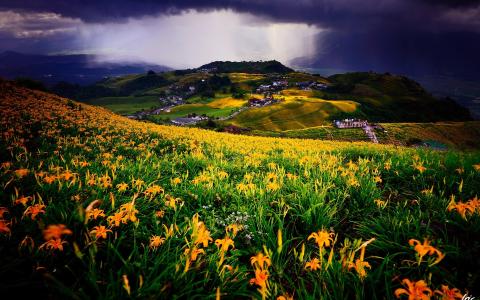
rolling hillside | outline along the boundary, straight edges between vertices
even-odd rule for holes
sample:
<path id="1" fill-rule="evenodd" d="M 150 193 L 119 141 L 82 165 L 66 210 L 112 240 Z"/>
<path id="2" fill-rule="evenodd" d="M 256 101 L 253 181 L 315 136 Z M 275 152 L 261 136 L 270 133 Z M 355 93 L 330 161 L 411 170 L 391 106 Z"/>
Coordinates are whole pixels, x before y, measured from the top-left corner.
<path id="1" fill-rule="evenodd" d="M 439 150 L 455 150 L 478 151 L 480 148 L 480 121 L 469 121 L 467 122 L 448 122 L 426 123 L 383 123 L 379 124 L 387 131 L 377 130 L 376 133 L 379 143 L 415 147 L 433 148 Z M 362 141 L 370 141 L 361 128 L 339 129 L 331 125 L 319 125 L 321 126 L 281 131 L 275 130 L 255 130 L 245 133 L 253 135 L 277 137 L 311 139 L 345 141 L 351 142 Z"/>
<path id="2" fill-rule="evenodd" d="M 38 298 L 122 299 L 126 298 L 179 299 L 199 298 L 266 299 L 279 297 L 301 299 L 393 299 L 411 285 L 437 293 L 479 294 L 480 273 L 478 238 L 480 231 L 480 156 L 478 152 L 434 151 L 360 142 L 355 143 L 236 135 L 191 128 L 159 125 L 131 120 L 104 109 L 0 81 L 0 239 L 1 291 L 22 299 L 34 293 Z"/>
<path id="3" fill-rule="evenodd" d="M 349 73 L 330 76 L 328 79 L 333 83 L 331 87 L 319 95 L 328 99 L 353 99 L 362 105 L 358 115 L 373 121 L 380 122 L 407 122 L 456 121 L 472 120 L 469 111 L 453 101 L 448 99 L 436 99 L 424 89 L 421 85 L 414 81 L 403 76 L 392 75 L 387 73 L 381 74 L 370 72 L 365 72 L 361 73 Z"/>
<path id="4" fill-rule="evenodd" d="M 290 99 L 280 103 L 269 106 L 258 108 L 253 108 L 242 112 L 227 122 L 240 127 L 245 127 L 260 130 L 280 131 L 304 128 L 318 126 L 326 123 L 330 120 L 332 115 L 337 115 L 340 113 L 353 113 L 357 108 L 358 104 L 352 101 L 342 101 L 338 100 L 334 101 L 304 98 Z"/>
<path id="5" fill-rule="evenodd" d="M 449 99 L 436 99 L 416 82 L 403 76 L 368 72 L 339 74 L 326 78 L 319 75 L 302 72 L 296 72 L 274 61 L 268 62 L 214 62 L 195 69 L 179 70 L 160 73 L 151 72 L 124 76 L 107 78 L 92 85 L 83 87 L 64 83 L 53 88 L 58 94 L 88 103 L 103 106 L 119 114 L 130 115 L 140 112 L 157 111 L 154 115 L 146 117 L 152 122 L 167 123 L 176 118 L 182 118 L 193 115 L 205 115 L 215 122 L 212 126 L 219 128 L 232 125 L 254 132 L 298 130 L 330 125 L 333 119 L 354 118 L 366 119 L 370 122 L 395 123 L 415 122 L 466 121 L 472 120 L 468 110 Z M 279 101 L 268 106 L 252 108 L 248 107 L 248 101 L 253 98 L 260 99 L 266 97 L 258 88 L 264 86 L 270 86 L 274 83 L 284 85 L 269 92 Z M 383 139 L 404 143 L 405 140 L 390 137 Z M 322 86 L 322 88 L 309 88 L 312 83 Z M 167 100 L 172 97 L 180 100 Z M 165 110 L 156 110 L 166 106 Z M 325 135 L 319 134 L 316 138 Z"/>

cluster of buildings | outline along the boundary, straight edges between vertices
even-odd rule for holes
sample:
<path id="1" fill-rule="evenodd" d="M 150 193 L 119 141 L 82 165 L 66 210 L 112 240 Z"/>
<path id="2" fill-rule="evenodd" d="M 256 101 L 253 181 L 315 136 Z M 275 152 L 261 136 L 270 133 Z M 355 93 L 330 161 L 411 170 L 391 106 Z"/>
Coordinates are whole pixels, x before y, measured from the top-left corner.
<path id="1" fill-rule="evenodd" d="M 286 80 L 277 80 L 279 81 L 274 81 L 270 84 L 263 84 L 259 86 L 256 90 L 257 93 L 276 92 L 280 91 L 288 87 L 288 81 Z"/>
<path id="2" fill-rule="evenodd" d="M 365 133 L 370 140 L 374 143 L 378 143 L 379 142 L 375 133 L 375 129 L 379 129 L 384 131 L 385 133 L 386 131 L 384 128 L 379 125 L 370 125 L 367 120 L 355 119 L 344 119 L 342 120 L 334 120 L 333 122 L 334 126 L 340 129 L 353 128 L 362 128 Z"/>
<path id="3" fill-rule="evenodd" d="M 192 85 L 188 86 L 178 85 L 179 84 L 175 84 L 170 86 L 169 87 L 165 92 L 166 96 L 162 97 L 161 96 L 159 100 L 163 103 L 173 105 L 178 105 L 183 104 L 184 99 L 187 98 L 195 93 L 196 89 L 196 87 Z"/>
<path id="4" fill-rule="evenodd" d="M 190 115 L 186 117 L 181 117 L 171 120 L 171 123 L 178 126 L 183 126 L 194 125 L 202 121 L 208 120 L 208 117 L 203 115 L 203 116 L 194 115 Z"/>
<path id="5" fill-rule="evenodd" d="M 184 104 L 184 99 L 182 96 L 174 95 L 167 95 L 169 96 L 161 97 L 160 96 L 159 101 L 164 105 L 170 106 L 175 105 L 179 105 Z"/>
<path id="6" fill-rule="evenodd" d="M 213 67 L 209 68 L 202 68 L 196 69 L 196 72 L 199 73 L 214 73 L 218 70 L 217 67 Z"/>
<path id="7" fill-rule="evenodd" d="M 279 100 L 275 99 L 271 93 L 267 93 L 263 99 L 253 98 L 249 99 L 248 102 L 248 106 L 251 107 L 261 107 L 273 104 L 279 102 Z"/>
<path id="8" fill-rule="evenodd" d="M 366 126 L 368 126 L 368 121 L 359 119 L 345 119 L 341 120 L 334 120 L 333 122 L 335 127 L 340 128 L 362 128 Z"/>
<path id="9" fill-rule="evenodd" d="M 289 85 L 288 81 L 281 79 L 283 80 L 278 80 L 274 81 L 270 84 L 263 84 L 259 86 L 256 90 L 257 93 L 273 92 L 277 92 L 287 88 Z M 328 86 L 328 85 L 324 83 L 313 81 L 306 81 L 302 82 L 296 82 L 295 86 L 303 90 L 323 90 L 329 87 Z"/>
<path id="10" fill-rule="evenodd" d="M 327 88 L 328 88 L 328 86 L 327 84 L 313 81 L 303 81 L 305 82 L 300 82 L 296 83 L 296 86 L 301 89 L 304 90 L 323 90 Z"/>

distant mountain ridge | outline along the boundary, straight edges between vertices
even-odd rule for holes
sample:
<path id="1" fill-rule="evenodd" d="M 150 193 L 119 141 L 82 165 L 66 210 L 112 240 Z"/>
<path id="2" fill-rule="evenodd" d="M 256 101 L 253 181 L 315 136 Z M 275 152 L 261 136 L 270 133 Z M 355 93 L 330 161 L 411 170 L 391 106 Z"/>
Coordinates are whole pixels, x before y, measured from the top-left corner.
<path id="1" fill-rule="evenodd" d="M 108 63 L 96 62 L 94 55 L 81 54 L 71 55 L 48 55 L 26 54 L 10 51 L 0 53 L 0 76 L 12 79 L 18 77 L 27 77 L 44 82 L 45 84 L 50 85 L 63 81 L 82 85 L 94 83 L 106 77 L 120 76 L 130 74 L 143 73 L 149 70 L 153 70 L 157 72 L 171 70 L 170 68 L 165 66 L 142 63 Z"/>

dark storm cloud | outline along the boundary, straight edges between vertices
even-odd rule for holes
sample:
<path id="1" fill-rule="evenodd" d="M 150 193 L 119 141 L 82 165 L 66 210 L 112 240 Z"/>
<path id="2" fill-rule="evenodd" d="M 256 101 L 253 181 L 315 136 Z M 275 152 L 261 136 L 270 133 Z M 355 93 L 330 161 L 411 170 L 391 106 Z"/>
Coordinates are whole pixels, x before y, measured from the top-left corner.
<path id="1" fill-rule="evenodd" d="M 396 19 L 404 18 L 406 12 L 410 15 L 425 15 L 437 13 L 439 9 L 471 7 L 479 4 L 477 0 L 372 0 L 274 0 L 212 0 L 208 1 L 198 0 L 107 0 L 100 1 L 94 0 L 51 0 L 47 1 L 29 0 L 2 0 L 0 4 L 0 9 L 18 9 L 30 11 L 45 11 L 58 13 L 67 16 L 81 19 L 88 22 L 103 22 L 115 20 L 121 20 L 125 18 L 159 14 L 174 14 L 186 9 L 195 9 L 200 11 L 218 9 L 232 9 L 238 11 L 264 15 L 280 21 L 297 21 L 324 24 L 340 24 L 349 20 L 354 21 L 358 18 L 369 17 L 386 20 L 392 17 Z"/>
<path id="2" fill-rule="evenodd" d="M 51 0 L 47 1 L 29 0 L 1 0 L 0 5 L 0 10 L 21 10 L 29 12 L 54 12 L 65 17 L 76 18 L 89 23 L 122 22 L 130 18 L 137 18 L 145 16 L 167 15 L 178 14 L 186 10 L 208 11 L 222 9 L 231 9 L 238 12 L 250 13 L 274 22 L 298 22 L 316 25 L 327 29 L 357 31 L 404 29 L 443 31 L 459 28 L 463 30 L 480 31 L 480 25 L 474 21 L 480 14 L 480 2 L 476 0 L 294 0 L 209 0 L 106 0 L 101 1 L 93 0 Z M 462 13 L 468 14 L 471 18 L 461 18 Z"/>
<path id="3" fill-rule="evenodd" d="M 461 7 L 467 7 L 478 6 L 479 3 L 478 0 L 424 0 L 424 2 L 426 2 L 430 4 L 439 5 L 450 7 L 456 7 L 454 8 Z"/>
<path id="4" fill-rule="evenodd" d="M 392 71 L 411 72 L 417 70 L 462 72 L 471 74 L 473 69 L 480 69 L 480 62 L 475 53 L 478 49 L 480 41 L 480 2 L 476 0 L 278 0 L 215 0 L 211 1 L 195 0 L 102 0 L 51 0 L 47 1 L 29 0 L 0 0 L 0 10 L 9 10 L 29 12 L 53 12 L 72 19 L 79 19 L 83 22 L 93 23 L 125 22 L 130 18 L 150 16 L 179 14 L 187 10 L 208 11 L 222 9 L 230 9 L 259 16 L 270 22 L 298 22 L 310 24 L 329 30 L 328 35 L 319 40 L 320 54 L 308 61 L 316 66 L 325 66 L 333 62 L 351 69 L 356 68 L 379 70 L 388 69 Z"/>

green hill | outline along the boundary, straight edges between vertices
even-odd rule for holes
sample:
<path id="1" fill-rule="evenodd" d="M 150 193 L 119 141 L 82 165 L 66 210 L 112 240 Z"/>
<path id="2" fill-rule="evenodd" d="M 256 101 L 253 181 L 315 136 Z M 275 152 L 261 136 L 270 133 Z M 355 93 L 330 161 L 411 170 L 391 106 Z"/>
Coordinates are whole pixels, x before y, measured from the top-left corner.
<path id="1" fill-rule="evenodd" d="M 279 62 L 275 60 L 269 61 L 244 61 L 240 62 L 224 61 L 216 61 L 202 66 L 198 69 L 209 69 L 219 73 L 234 73 L 238 72 L 245 73 L 280 73 L 284 74 L 294 72 L 294 70 L 285 66 Z"/>
<path id="2" fill-rule="evenodd" d="M 318 95 L 327 99 L 351 99 L 361 104 L 360 110 L 356 114 L 356 116 L 366 118 L 373 121 L 390 122 L 421 122 L 444 121 L 462 121 L 471 119 L 469 111 L 450 99 L 436 99 L 430 94 L 418 83 L 406 77 L 402 76 L 387 74 L 381 74 L 370 72 L 358 72 L 334 75 L 328 78 L 332 84 L 329 88 Z"/>
<path id="3" fill-rule="evenodd" d="M 312 127 L 321 125 L 328 121 L 332 115 L 335 115 L 341 112 L 346 113 L 351 113 L 355 111 L 358 104 L 352 101 L 334 101 L 315 99 L 299 98 L 284 101 L 278 104 L 246 110 L 234 117 L 229 123 L 241 127 L 247 127 L 252 129 L 261 130 L 280 131 Z"/>

